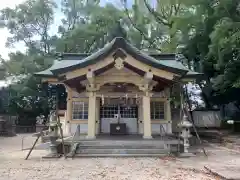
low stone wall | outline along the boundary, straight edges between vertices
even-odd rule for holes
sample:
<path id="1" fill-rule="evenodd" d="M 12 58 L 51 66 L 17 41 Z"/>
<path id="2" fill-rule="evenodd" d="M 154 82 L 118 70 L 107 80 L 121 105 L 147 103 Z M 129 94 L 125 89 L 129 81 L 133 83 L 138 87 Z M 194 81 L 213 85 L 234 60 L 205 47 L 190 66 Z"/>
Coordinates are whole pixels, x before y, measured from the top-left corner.
<path id="1" fill-rule="evenodd" d="M 221 118 L 220 111 L 218 110 L 197 110 L 192 112 L 193 114 L 193 120 L 196 127 L 201 128 L 220 128 L 221 124 Z"/>
<path id="2" fill-rule="evenodd" d="M 15 122 L 16 118 L 15 116 L 11 116 L 7 115 L 3 114 L 5 115 L 0 115 L 0 136 L 14 136 L 16 135 L 15 126 Z"/>
<path id="3" fill-rule="evenodd" d="M 193 119 L 194 123 L 197 128 L 220 128 L 221 124 L 221 120 L 222 120 L 219 110 L 197 110 L 193 111 Z M 179 130 L 179 128 L 177 126 L 180 121 L 181 121 L 180 116 L 180 109 L 172 109 L 172 131 L 174 132 L 178 132 Z"/>
<path id="4" fill-rule="evenodd" d="M 32 133 L 36 132 L 36 126 L 24 126 L 16 125 L 16 133 Z"/>

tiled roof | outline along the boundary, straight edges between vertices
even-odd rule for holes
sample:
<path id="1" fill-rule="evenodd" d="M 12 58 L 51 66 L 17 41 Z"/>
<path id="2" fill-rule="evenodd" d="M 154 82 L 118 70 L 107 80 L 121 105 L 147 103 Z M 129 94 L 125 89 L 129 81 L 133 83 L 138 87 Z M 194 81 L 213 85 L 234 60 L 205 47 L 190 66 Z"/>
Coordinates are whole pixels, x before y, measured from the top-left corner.
<path id="1" fill-rule="evenodd" d="M 120 37 L 114 39 L 96 52 L 91 54 L 69 53 L 64 53 L 59 55 L 59 60 L 55 60 L 51 67 L 43 71 L 37 73 L 34 75 L 43 76 L 55 76 L 59 73 L 70 71 L 78 68 L 82 68 L 87 66 L 93 64 L 102 59 L 119 48 L 123 49 L 125 51 L 132 56 L 138 60 L 144 63 L 159 69 L 164 69 L 168 71 L 178 73 L 184 75 L 199 75 L 199 73 L 191 71 L 187 68 L 179 61 L 177 59 L 175 54 L 148 53 L 141 51 L 132 45 L 124 39 Z"/>

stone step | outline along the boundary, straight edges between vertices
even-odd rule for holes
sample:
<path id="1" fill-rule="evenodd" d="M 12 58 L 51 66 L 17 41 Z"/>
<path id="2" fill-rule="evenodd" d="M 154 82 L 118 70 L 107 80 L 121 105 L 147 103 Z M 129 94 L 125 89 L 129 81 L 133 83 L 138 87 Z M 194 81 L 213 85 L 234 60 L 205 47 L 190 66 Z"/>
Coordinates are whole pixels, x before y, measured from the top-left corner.
<path id="1" fill-rule="evenodd" d="M 171 151 L 167 149 L 79 149 L 81 148 L 77 149 L 76 154 L 167 154 Z"/>
<path id="2" fill-rule="evenodd" d="M 91 158 L 96 157 L 159 157 L 168 156 L 168 154 L 164 153 L 160 153 L 158 154 L 77 154 L 73 157 L 78 158 L 87 157 Z"/>
<path id="3" fill-rule="evenodd" d="M 169 145 L 163 145 L 165 144 L 159 145 L 83 145 L 79 144 L 79 148 L 82 149 L 164 149 L 170 147 Z"/>
<path id="4" fill-rule="evenodd" d="M 178 150 L 178 141 L 174 140 L 165 140 L 167 141 L 159 140 L 131 140 L 125 139 L 127 140 L 120 139 L 122 140 L 84 140 L 78 141 L 73 144 L 77 144 L 77 146 L 73 146 L 72 144 L 68 144 L 72 146 L 69 155 L 69 157 L 107 157 L 115 157 L 117 156 L 122 157 L 126 156 L 127 157 L 132 157 L 136 156 L 140 157 L 145 156 L 151 157 L 163 155 L 167 155 L 170 153 L 176 153 Z"/>
<path id="5" fill-rule="evenodd" d="M 170 145 L 170 151 L 173 152 L 178 152 L 178 149 L 181 149 L 181 145 L 182 146 L 181 144 L 178 148 L 178 145 Z"/>
<path id="6" fill-rule="evenodd" d="M 140 146 L 154 146 L 152 147 L 157 146 L 163 146 L 167 144 L 176 144 L 178 143 L 170 142 L 166 142 L 162 141 L 158 142 L 154 141 L 80 141 L 80 145 L 88 146 L 86 145 L 95 146 L 116 146 L 120 145 L 125 146 L 135 146 L 133 145 Z"/>

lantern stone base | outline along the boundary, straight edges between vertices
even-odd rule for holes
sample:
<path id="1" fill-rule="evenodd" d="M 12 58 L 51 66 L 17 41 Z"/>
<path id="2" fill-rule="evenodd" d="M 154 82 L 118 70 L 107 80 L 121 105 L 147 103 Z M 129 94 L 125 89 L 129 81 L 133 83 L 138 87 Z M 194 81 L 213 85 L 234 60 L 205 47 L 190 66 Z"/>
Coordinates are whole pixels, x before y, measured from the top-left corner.
<path id="1" fill-rule="evenodd" d="M 143 136 L 143 139 L 147 139 L 145 140 L 149 139 L 150 140 L 154 138 L 151 136 Z"/>
<path id="2" fill-rule="evenodd" d="M 59 158 L 63 155 L 58 152 L 58 146 L 61 145 L 57 142 L 55 142 L 49 145 L 49 147 L 50 153 L 45 156 L 41 157 L 44 158 Z"/>
<path id="3" fill-rule="evenodd" d="M 54 158 L 52 159 L 56 158 L 59 158 L 63 155 L 59 154 L 56 154 L 51 153 L 47 154 L 48 155 L 41 157 L 45 159 L 49 159 Z"/>
<path id="4" fill-rule="evenodd" d="M 193 153 L 189 152 L 185 152 L 178 154 L 178 157 L 183 158 L 193 157 L 197 156 Z"/>
<path id="5" fill-rule="evenodd" d="M 91 136 L 87 135 L 86 138 L 86 139 L 91 140 L 95 140 L 96 138 L 96 136 Z"/>

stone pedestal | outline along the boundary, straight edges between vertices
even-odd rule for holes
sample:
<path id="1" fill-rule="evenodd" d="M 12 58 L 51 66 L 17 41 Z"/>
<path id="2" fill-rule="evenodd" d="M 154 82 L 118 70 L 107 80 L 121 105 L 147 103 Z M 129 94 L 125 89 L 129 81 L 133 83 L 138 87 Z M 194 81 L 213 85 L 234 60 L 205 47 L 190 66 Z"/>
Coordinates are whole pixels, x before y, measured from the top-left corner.
<path id="1" fill-rule="evenodd" d="M 59 138 L 53 135 L 49 135 L 50 145 L 49 144 L 49 149 L 50 153 L 42 158 L 57 158 L 61 157 L 61 154 L 58 153 L 58 144 L 56 140 Z"/>
<path id="2" fill-rule="evenodd" d="M 57 145 L 56 141 L 58 137 L 54 136 L 51 136 L 49 137 L 50 141 L 50 147 L 49 145 L 50 149 L 50 153 L 53 155 L 54 155 L 58 154 L 57 149 Z"/>
<path id="3" fill-rule="evenodd" d="M 58 125 L 56 112 L 51 112 L 49 127 L 50 131 L 48 135 L 48 137 L 50 141 L 50 147 L 49 145 L 50 150 L 50 154 L 47 154 L 49 155 L 42 157 L 45 158 L 58 158 L 62 155 L 58 154 L 58 152 L 57 148 L 58 142 L 56 140 L 59 138 L 58 131 L 59 130 Z"/>

